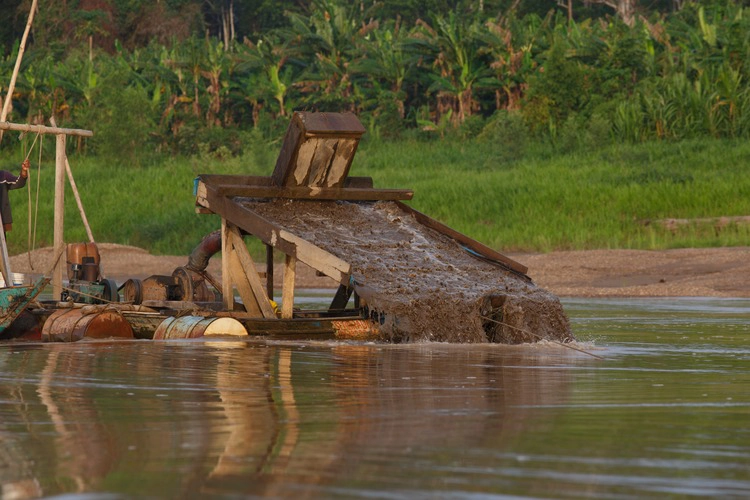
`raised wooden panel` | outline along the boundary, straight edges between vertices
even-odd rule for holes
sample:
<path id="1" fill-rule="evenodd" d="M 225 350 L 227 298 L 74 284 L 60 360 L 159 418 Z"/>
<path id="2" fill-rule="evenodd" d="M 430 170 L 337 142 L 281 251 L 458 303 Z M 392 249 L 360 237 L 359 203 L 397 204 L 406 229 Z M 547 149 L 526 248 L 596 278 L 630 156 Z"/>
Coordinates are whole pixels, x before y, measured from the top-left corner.
<path id="1" fill-rule="evenodd" d="M 342 187 L 361 136 L 366 131 L 355 115 L 348 113 L 322 113 L 296 112 L 293 116 L 286 134 L 272 177 L 274 184 L 278 186 L 300 186 L 304 185 L 334 187 Z"/>

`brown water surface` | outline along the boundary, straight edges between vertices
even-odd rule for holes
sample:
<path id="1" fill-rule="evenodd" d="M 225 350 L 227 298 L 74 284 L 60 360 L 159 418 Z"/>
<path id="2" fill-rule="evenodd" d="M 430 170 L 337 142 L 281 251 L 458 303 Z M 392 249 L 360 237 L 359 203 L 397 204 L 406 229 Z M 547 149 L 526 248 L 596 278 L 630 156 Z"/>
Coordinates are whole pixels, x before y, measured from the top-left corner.
<path id="1" fill-rule="evenodd" d="M 512 346 L 491 345 L 241 342 L 229 340 L 90 342 L 71 344 L 5 344 L 0 346 L 0 478 L 3 498 L 30 498 L 78 493 L 100 493 L 125 498 L 241 497 L 254 496 L 314 498 L 483 498 L 489 496 L 576 498 L 746 497 L 750 489 L 750 300 L 705 299 L 587 300 L 564 301 L 581 347 L 603 357 L 604 361 L 553 344 Z"/>

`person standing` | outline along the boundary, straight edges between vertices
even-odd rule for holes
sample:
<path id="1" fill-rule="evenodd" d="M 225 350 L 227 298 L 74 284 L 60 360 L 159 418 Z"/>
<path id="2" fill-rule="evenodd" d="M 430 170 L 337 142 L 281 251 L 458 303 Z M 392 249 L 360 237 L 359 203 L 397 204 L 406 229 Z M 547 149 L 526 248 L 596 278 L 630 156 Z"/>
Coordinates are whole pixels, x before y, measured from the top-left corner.
<path id="1" fill-rule="evenodd" d="M 12 214 L 8 191 L 14 189 L 23 188 L 26 184 L 30 163 L 27 158 L 21 165 L 21 172 L 17 176 L 6 170 L 0 170 L 0 214 L 2 217 L 3 229 L 6 233 L 11 230 L 12 224 Z"/>

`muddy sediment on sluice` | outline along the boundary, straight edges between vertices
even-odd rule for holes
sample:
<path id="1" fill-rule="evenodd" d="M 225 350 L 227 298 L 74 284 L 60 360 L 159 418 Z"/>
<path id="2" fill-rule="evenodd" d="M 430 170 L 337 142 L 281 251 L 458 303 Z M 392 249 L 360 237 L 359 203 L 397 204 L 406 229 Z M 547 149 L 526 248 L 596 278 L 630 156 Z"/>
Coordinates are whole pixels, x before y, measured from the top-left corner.
<path id="1" fill-rule="evenodd" d="M 573 341 L 569 323 L 558 298 L 525 278 L 469 253 L 454 240 L 423 225 L 392 202 L 325 202 L 305 200 L 260 200 L 242 199 L 243 205 L 294 234 L 322 248 L 352 265 L 352 274 L 357 292 L 366 303 L 375 319 L 381 322 L 380 329 L 385 339 L 397 342 L 407 341 L 486 342 L 515 343 L 543 340 Z"/>

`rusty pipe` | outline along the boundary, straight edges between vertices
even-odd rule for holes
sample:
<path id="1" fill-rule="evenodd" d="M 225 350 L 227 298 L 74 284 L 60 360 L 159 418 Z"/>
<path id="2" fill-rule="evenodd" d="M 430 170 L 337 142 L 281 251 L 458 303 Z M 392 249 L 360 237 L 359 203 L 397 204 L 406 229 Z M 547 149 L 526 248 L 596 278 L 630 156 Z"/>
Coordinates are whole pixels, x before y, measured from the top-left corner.
<path id="1" fill-rule="evenodd" d="M 215 254 L 220 251 L 222 247 L 221 234 L 220 229 L 207 234 L 203 239 L 195 248 L 190 255 L 187 264 L 187 268 L 200 273 L 204 272 L 208 265 L 210 258 Z"/>

